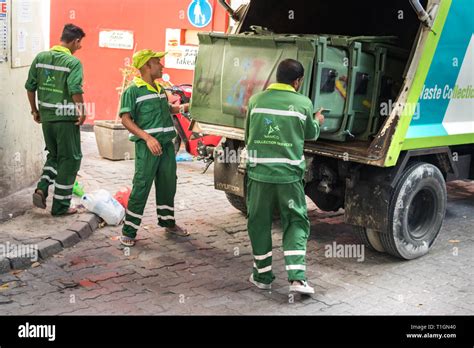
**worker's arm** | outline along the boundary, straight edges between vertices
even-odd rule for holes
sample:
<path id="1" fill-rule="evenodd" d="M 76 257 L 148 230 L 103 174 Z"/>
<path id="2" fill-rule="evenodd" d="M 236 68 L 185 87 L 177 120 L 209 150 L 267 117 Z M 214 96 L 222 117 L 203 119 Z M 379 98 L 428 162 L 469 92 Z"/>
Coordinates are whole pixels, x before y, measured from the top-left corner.
<path id="1" fill-rule="evenodd" d="M 74 124 L 81 126 L 84 122 L 86 118 L 85 108 L 83 96 L 82 94 L 73 94 L 72 97 L 74 103 L 79 117 L 78 121 Z"/>
<path id="2" fill-rule="evenodd" d="M 252 97 L 249 101 L 247 108 L 245 122 L 245 126 L 244 141 L 245 145 L 248 145 L 248 141 L 250 125 L 250 120 L 251 110 L 255 107 L 253 106 Z"/>
<path id="3" fill-rule="evenodd" d="M 40 114 L 37 107 L 36 102 L 36 91 L 27 91 L 28 99 L 33 117 L 35 122 L 40 123 L 41 123 L 41 119 Z"/>
<path id="4" fill-rule="evenodd" d="M 170 109 L 170 113 L 173 115 L 180 113 L 187 112 L 189 111 L 189 103 L 185 103 L 187 104 L 175 105 L 169 104 Z"/>
<path id="5" fill-rule="evenodd" d="M 67 78 L 67 86 L 70 93 L 73 101 L 76 107 L 79 118 L 75 124 L 79 126 L 83 124 L 86 118 L 85 108 L 83 96 L 84 91 L 82 87 L 83 83 L 83 68 L 81 62 L 77 60 L 71 67 L 71 70 Z"/>
<path id="6" fill-rule="evenodd" d="M 160 144 L 156 138 L 147 133 L 136 125 L 131 116 L 130 113 L 122 113 L 121 116 L 123 126 L 131 133 L 138 137 L 146 142 L 148 148 L 149 148 L 153 155 L 158 156 L 162 155 L 162 149 Z"/>
<path id="7" fill-rule="evenodd" d="M 27 80 L 25 84 L 25 88 L 27 91 L 27 95 L 33 117 L 35 122 L 40 123 L 41 121 L 40 115 L 36 103 L 36 91 L 38 86 L 37 75 L 37 70 L 36 66 L 37 62 L 36 56 L 30 67 Z"/>
<path id="8" fill-rule="evenodd" d="M 324 122 L 324 117 L 322 114 L 323 109 L 320 109 L 319 111 L 314 114 L 314 119 L 311 111 L 308 115 L 307 116 L 305 127 L 305 140 L 317 140 L 320 134 L 320 127 Z M 310 109 L 311 110 L 312 110 L 312 105 Z"/>

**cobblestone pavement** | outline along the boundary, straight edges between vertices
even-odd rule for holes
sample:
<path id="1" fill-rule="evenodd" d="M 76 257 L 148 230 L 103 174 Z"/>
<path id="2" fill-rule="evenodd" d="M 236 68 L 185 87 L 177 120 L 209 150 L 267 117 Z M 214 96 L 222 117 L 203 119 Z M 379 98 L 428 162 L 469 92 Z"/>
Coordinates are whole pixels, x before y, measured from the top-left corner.
<path id="1" fill-rule="evenodd" d="M 473 314 L 474 302 L 472 291 L 473 268 L 474 182 L 455 182 L 449 186 L 450 197 L 446 219 L 439 238 L 429 254 L 423 258 L 407 262 L 365 249 L 364 259 L 326 257 L 326 246 L 336 243 L 345 245 L 359 243 L 349 226 L 344 224 L 342 213 L 329 214 L 319 211 L 313 204 L 309 204 L 312 225 L 307 257 L 309 281 L 315 286 L 316 293 L 310 297 L 288 296 L 279 224 L 275 222 L 274 243 L 274 268 L 277 278 L 271 292 L 256 289 L 247 280 L 251 270 L 252 258 L 246 228 L 246 219 L 227 202 L 224 193 L 214 190 L 212 170 L 202 176 L 203 163 L 187 162 L 178 165 L 179 186 L 176 201 L 178 223 L 186 225 L 191 234 L 188 238 L 167 235 L 162 229 L 157 227 L 154 209 L 154 194 L 150 195 L 137 246 L 128 253 L 118 245 L 116 238 L 120 233 L 120 227 L 107 227 L 98 230 L 89 238 L 31 269 L 0 275 L 0 314 L 14 315 L 81 314 L 273 314 L 326 315 L 355 314 Z M 93 133 L 83 133 L 83 148 L 85 156 L 80 174 L 87 191 L 103 187 L 113 192 L 125 185 L 130 185 L 133 171 L 133 161 L 112 162 L 101 159 L 97 153 Z"/>

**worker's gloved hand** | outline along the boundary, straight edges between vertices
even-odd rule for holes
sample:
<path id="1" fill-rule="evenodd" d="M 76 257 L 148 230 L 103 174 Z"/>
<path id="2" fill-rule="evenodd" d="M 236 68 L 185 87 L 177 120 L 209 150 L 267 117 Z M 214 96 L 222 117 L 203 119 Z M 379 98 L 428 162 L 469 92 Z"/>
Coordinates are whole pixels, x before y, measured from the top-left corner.
<path id="1" fill-rule="evenodd" d="M 160 156 L 162 153 L 162 149 L 160 144 L 157 139 L 151 136 L 147 138 L 146 141 L 147 146 L 154 156 Z"/>
<path id="2" fill-rule="evenodd" d="M 315 115 L 315 119 L 317 119 L 319 123 L 319 125 L 323 125 L 323 124 L 325 120 L 325 118 L 323 114 L 322 115 L 323 108 L 321 108 Z"/>

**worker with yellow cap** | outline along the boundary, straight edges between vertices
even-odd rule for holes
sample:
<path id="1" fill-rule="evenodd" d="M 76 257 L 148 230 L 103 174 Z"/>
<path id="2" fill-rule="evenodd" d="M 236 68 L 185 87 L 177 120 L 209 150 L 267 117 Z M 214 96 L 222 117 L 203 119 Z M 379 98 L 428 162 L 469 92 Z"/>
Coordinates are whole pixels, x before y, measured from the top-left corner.
<path id="1" fill-rule="evenodd" d="M 163 64 L 161 60 L 168 52 L 156 52 L 147 49 L 136 52 L 133 57 L 133 66 L 140 71 L 141 77 L 136 77 L 128 88 L 124 91 L 121 100 L 120 116 L 123 124 L 130 132 L 130 140 L 135 142 L 135 171 L 132 192 L 129 199 L 124 226 L 120 240 L 122 245 L 129 246 L 135 245 L 135 239 L 143 217 L 144 210 L 153 182 L 155 183 L 156 197 L 156 208 L 159 226 L 164 227 L 167 232 L 174 233 L 183 236 L 189 235 L 186 230 L 176 225 L 174 213 L 174 199 L 176 191 L 177 178 L 176 173 L 176 162 L 174 146 L 172 141 L 176 134 L 171 114 L 187 112 L 189 108 L 188 103 L 177 106 L 170 105 L 164 90 L 155 80 L 162 77 Z"/>

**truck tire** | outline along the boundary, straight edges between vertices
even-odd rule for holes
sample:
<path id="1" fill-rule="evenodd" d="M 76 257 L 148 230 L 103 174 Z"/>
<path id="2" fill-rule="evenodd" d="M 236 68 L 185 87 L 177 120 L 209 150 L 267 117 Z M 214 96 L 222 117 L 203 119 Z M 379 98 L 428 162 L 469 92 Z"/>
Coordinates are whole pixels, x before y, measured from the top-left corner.
<path id="1" fill-rule="evenodd" d="M 389 254 L 407 260 L 415 259 L 426 254 L 434 243 L 440 231 L 445 214 L 447 202 L 447 192 L 444 177 L 440 170 L 434 165 L 422 162 L 417 162 L 407 167 L 396 185 L 391 198 L 388 215 L 389 227 L 387 233 L 380 233 L 382 245 Z"/>
<path id="2" fill-rule="evenodd" d="M 225 193 L 227 198 L 231 205 L 235 208 L 240 211 L 245 215 L 247 214 L 247 210 L 246 201 L 244 197 L 242 197 L 226 192 Z"/>
<path id="3" fill-rule="evenodd" d="M 371 250 L 381 252 L 385 252 L 380 236 L 380 232 L 364 227 L 358 226 L 353 226 L 355 232 L 359 239 L 365 246 Z"/>

